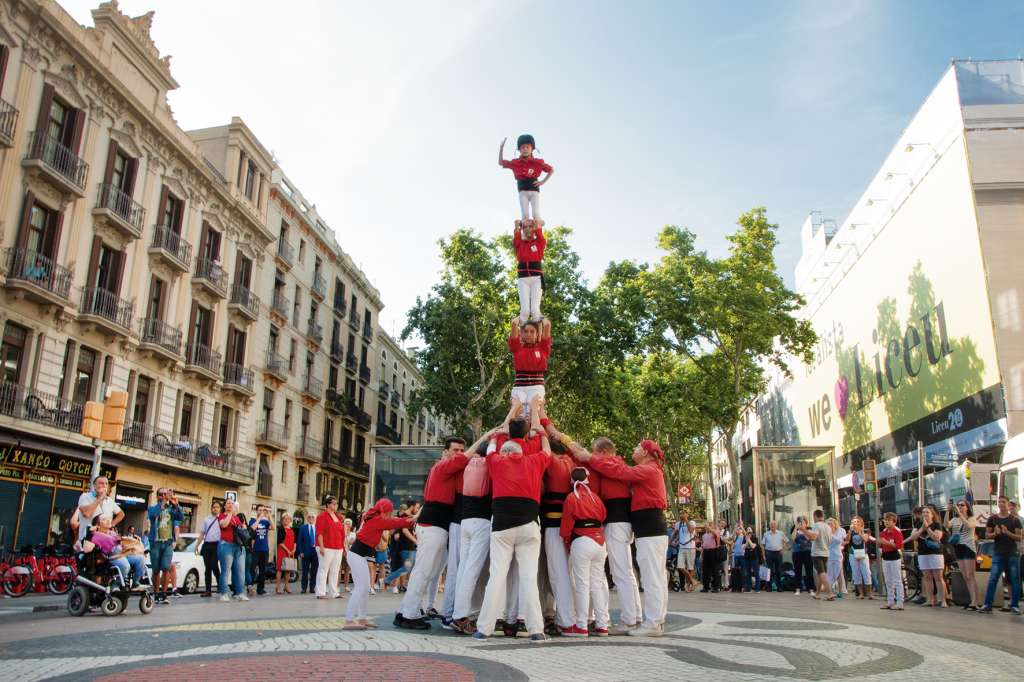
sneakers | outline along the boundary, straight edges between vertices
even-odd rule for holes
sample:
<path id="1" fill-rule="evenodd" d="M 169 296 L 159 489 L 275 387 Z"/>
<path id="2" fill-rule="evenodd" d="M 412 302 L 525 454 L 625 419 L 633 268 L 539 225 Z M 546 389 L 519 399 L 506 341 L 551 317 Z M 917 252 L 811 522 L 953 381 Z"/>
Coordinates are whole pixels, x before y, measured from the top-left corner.
<path id="1" fill-rule="evenodd" d="M 425 618 L 430 620 L 437 619 L 441 617 L 439 613 L 435 608 L 431 607 L 426 611 Z"/>
<path id="2" fill-rule="evenodd" d="M 548 638 L 542 633 L 537 633 L 529 635 L 529 642 L 532 644 L 536 644 L 548 642 Z"/>
<path id="3" fill-rule="evenodd" d="M 226 593 L 220 596 L 218 601 L 221 602 L 229 602 L 231 601 L 231 597 Z"/>
<path id="4" fill-rule="evenodd" d="M 608 628 L 596 628 L 590 633 L 594 636 L 603 637 L 608 637 L 610 633 Z"/>
<path id="5" fill-rule="evenodd" d="M 515 637 L 526 637 L 531 636 L 527 629 L 523 620 L 518 620 L 515 625 Z"/>
<path id="6" fill-rule="evenodd" d="M 1013 615 L 1021 615 L 1021 611 L 1019 607 L 1012 607 L 1011 606 L 1010 611 Z"/>
<path id="7" fill-rule="evenodd" d="M 399 594 L 399 589 L 398 585 L 395 585 L 395 586 L 391 588 L 391 592 L 396 595 Z"/>
<path id="8" fill-rule="evenodd" d="M 396 616 L 394 623 L 399 628 L 415 630 L 429 630 L 431 627 L 429 622 L 423 618 L 413 619 L 407 619 L 399 613 Z"/>
<path id="9" fill-rule="evenodd" d="M 977 613 L 982 614 L 991 614 L 992 612 L 992 607 L 988 605 L 985 605 L 977 609 Z"/>
<path id="10" fill-rule="evenodd" d="M 659 637 L 663 635 L 663 626 L 659 625 L 647 627 L 642 626 L 632 630 L 628 633 L 631 636 L 636 636 Z"/>
<path id="11" fill-rule="evenodd" d="M 250 601 L 250 600 L 249 596 L 244 593 L 237 595 L 237 600 L 240 601 L 245 602 Z"/>
<path id="12" fill-rule="evenodd" d="M 517 628 L 515 623 L 509 623 L 503 621 L 499 624 L 504 636 L 508 638 L 508 637 L 515 638 L 517 633 Z"/>
<path id="13" fill-rule="evenodd" d="M 635 625 L 620 624 L 615 626 L 611 628 L 611 634 L 616 635 L 629 635 L 632 631 L 636 629 Z"/>
<path id="14" fill-rule="evenodd" d="M 446 630 L 452 631 L 456 631 L 457 628 L 453 619 L 442 616 L 440 620 L 441 620 L 441 627 Z"/>
<path id="15" fill-rule="evenodd" d="M 589 635 L 588 631 L 575 625 L 569 627 L 561 629 L 561 635 L 568 637 L 588 637 Z"/>
<path id="16" fill-rule="evenodd" d="M 472 639 L 476 641 L 488 641 L 490 636 L 485 635 L 478 631 L 477 631 L 472 634 Z"/>
<path id="17" fill-rule="evenodd" d="M 376 589 L 372 587 L 369 590 L 369 594 L 372 595 L 376 595 L 377 593 Z"/>

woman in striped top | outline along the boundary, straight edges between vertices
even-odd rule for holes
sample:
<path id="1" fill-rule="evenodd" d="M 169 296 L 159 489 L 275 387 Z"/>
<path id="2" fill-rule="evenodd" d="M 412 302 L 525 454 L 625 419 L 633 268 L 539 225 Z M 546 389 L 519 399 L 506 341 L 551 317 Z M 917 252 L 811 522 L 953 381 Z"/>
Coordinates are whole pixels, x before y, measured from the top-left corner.
<path id="1" fill-rule="evenodd" d="M 951 505 L 946 512 L 945 526 L 950 532 L 950 541 L 953 545 L 957 562 L 966 585 L 971 602 L 963 608 L 975 612 L 978 607 L 977 585 L 975 580 L 977 551 L 976 534 L 977 521 L 973 516 L 971 504 L 965 499 L 956 503 L 955 507 Z"/>

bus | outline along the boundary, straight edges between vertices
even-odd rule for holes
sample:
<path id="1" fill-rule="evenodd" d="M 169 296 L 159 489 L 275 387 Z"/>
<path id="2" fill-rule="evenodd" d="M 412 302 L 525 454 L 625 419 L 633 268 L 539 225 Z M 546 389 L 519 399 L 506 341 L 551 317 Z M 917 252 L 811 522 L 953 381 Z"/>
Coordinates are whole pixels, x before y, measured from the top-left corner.
<path id="1" fill-rule="evenodd" d="M 1024 449 L 1024 434 L 1019 434 L 1007 440 L 1003 449 L 998 480 L 998 494 L 1003 495 L 1019 503 L 1024 497 Z"/>

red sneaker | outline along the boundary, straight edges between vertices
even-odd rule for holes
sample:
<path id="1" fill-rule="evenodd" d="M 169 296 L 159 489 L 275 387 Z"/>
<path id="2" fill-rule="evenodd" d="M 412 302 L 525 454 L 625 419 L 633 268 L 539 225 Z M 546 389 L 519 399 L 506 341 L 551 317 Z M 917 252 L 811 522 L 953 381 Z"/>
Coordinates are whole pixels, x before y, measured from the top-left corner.
<path id="1" fill-rule="evenodd" d="M 561 630 L 563 636 L 572 637 L 588 637 L 588 631 L 575 625 L 569 627 L 563 628 Z"/>
<path id="2" fill-rule="evenodd" d="M 609 630 L 606 628 L 597 628 L 595 627 L 591 634 L 595 635 L 593 636 L 605 637 L 609 636 Z"/>

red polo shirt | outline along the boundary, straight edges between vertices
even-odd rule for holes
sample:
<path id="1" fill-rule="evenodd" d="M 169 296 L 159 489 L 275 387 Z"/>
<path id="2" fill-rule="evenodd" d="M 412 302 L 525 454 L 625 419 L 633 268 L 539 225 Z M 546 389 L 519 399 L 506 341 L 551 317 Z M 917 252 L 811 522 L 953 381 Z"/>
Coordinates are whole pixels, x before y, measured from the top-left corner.
<path id="1" fill-rule="evenodd" d="M 454 512 L 454 506 L 458 489 L 461 485 L 461 474 L 470 461 L 465 454 L 461 453 L 443 458 L 432 467 L 429 473 L 424 486 L 424 508 L 418 524 L 424 526 L 439 526 L 447 529 Z"/>
<path id="2" fill-rule="evenodd" d="M 535 228 L 534 239 L 523 239 L 521 236 L 521 230 L 515 230 L 513 244 L 516 254 L 516 258 L 519 263 L 526 263 L 539 261 L 543 260 L 546 241 L 541 228 Z"/>
<path id="3" fill-rule="evenodd" d="M 588 486 L 580 485 L 576 490 L 568 495 L 565 501 L 560 524 L 560 535 L 567 543 L 579 535 L 589 537 L 602 546 L 605 542 L 602 525 L 606 517 L 606 509 L 599 496 L 589 489 Z M 576 528 L 577 522 L 596 522 L 596 526 Z"/>
<path id="4" fill-rule="evenodd" d="M 548 368 L 548 361 L 551 351 L 551 338 L 547 337 L 536 343 L 528 345 L 522 344 L 518 336 L 510 336 L 508 342 L 509 349 L 513 357 L 513 366 L 517 374 L 534 377 L 540 374 L 540 380 L 533 383 L 543 384 L 543 374 Z M 520 384 L 517 377 L 516 385 L 532 385 L 530 384 Z"/>
<path id="5" fill-rule="evenodd" d="M 515 179 L 521 180 L 538 179 L 542 172 L 549 173 L 554 169 L 542 159 L 534 156 L 526 157 L 519 156 L 511 160 L 503 160 L 501 164 L 503 168 L 507 168 L 513 171 Z"/>
<path id="6" fill-rule="evenodd" d="M 344 525 L 344 518 L 340 515 L 333 519 L 328 511 L 323 511 L 317 516 L 315 525 L 317 538 L 322 537 L 324 549 L 343 549 L 345 536 Z"/>

